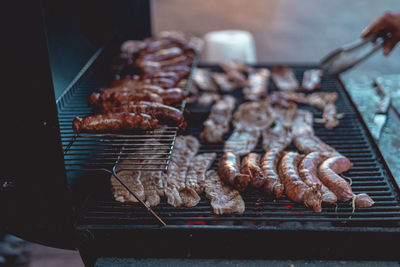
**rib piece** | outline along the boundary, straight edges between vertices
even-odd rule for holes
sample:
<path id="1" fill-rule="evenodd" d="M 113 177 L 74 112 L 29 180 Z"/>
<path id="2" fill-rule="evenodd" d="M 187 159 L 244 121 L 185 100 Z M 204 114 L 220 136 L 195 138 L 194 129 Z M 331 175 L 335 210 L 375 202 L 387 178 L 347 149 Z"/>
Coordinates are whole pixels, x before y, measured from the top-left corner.
<path id="1" fill-rule="evenodd" d="M 350 185 L 348 182 L 338 175 L 339 174 L 346 171 L 350 169 L 353 165 L 348 158 L 342 156 L 338 156 L 329 158 L 322 162 L 318 169 L 318 176 L 322 183 L 330 189 L 337 197 L 338 201 L 347 201 L 355 197 L 355 205 L 357 208 L 364 207 L 369 207 L 373 205 L 374 201 L 366 194 L 361 194 L 355 195 L 352 190 Z"/>
<path id="2" fill-rule="evenodd" d="M 255 70 L 249 74 L 247 82 L 248 83 L 246 87 L 244 87 L 242 91 L 244 96 L 244 99 L 254 101 L 259 100 L 266 97 L 267 93 L 268 83 L 270 75 L 270 71 L 268 69 L 263 68 Z"/>
<path id="3" fill-rule="evenodd" d="M 302 86 L 301 86 L 303 90 L 310 91 L 321 89 L 321 78 L 323 74 L 323 71 L 319 69 L 309 69 L 311 70 L 306 70 L 303 74 Z"/>
<path id="4" fill-rule="evenodd" d="M 324 185 L 322 183 L 318 177 L 318 166 L 327 158 L 322 153 L 316 152 L 312 152 L 305 156 L 301 162 L 299 168 L 299 173 L 301 178 L 308 186 L 312 186 L 315 184 L 320 184 L 321 186 L 322 201 L 328 203 L 332 204 L 337 202 L 337 198 L 335 194 L 331 191 Z"/>
<path id="5" fill-rule="evenodd" d="M 238 191 L 230 187 L 223 184 L 216 171 L 210 169 L 206 174 L 206 179 L 204 185 L 206 196 L 211 201 L 211 205 L 214 213 L 219 215 L 224 214 L 229 214 L 236 213 L 240 214 L 244 213 L 245 209 L 245 205 L 244 201 Z"/>
<path id="6" fill-rule="evenodd" d="M 261 187 L 264 184 L 265 180 L 264 175 L 260 166 L 260 156 L 255 153 L 251 153 L 242 159 L 241 165 L 241 169 L 240 169 L 242 174 L 247 174 L 250 178 L 251 185 L 257 188 Z"/>
<path id="7" fill-rule="evenodd" d="M 207 120 L 203 123 L 204 127 L 202 132 L 200 134 L 200 139 L 204 142 L 209 142 L 213 143 L 222 141 L 222 137 L 229 129 L 229 124 L 231 120 L 233 110 L 235 106 L 236 100 L 234 97 L 227 95 L 221 98 L 217 103 L 212 106 L 210 114 Z"/>
<path id="8" fill-rule="evenodd" d="M 209 169 L 216 158 L 216 153 L 203 153 L 195 156 L 193 160 L 190 163 L 189 168 L 187 172 L 186 180 L 185 185 L 186 183 L 186 188 L 190 188 L 195 190 L 198 194 L 201 194 L 204 190 L 205 173 Z"/>
<path id="9" fill-rule="evenodd" d="M 276 147 L 281 148 L 281 150 L 285 149 L 292 141 L 292 123 L 297 110 L 297 106 L 293 103 L 289 103 L 287 109 L 279 106 L 274 107 L 274 113 L 276 117 L 275 120 L 275 125 L 262 131 L 263 143 L 263 147 L 264 151 L 268 151 Z"/>
<path id="10" fill-rule="evenodd" d="M 240 156 L 245 155 L 251 152 L 257 145 L 260 135 L 260 130 L 256 128 L 252 128 L 254 129 L 235 129 L 234 131 L 227 141 L 225 142 L 223 151 L 226 152 L 232 152 Z"/>
<path id="11" fill-rule="evenodd" d="M 158 120 L 150 115 L 144 114 L 140 114 L 130 113 L 120 112 L 122 113 L 117 113 L 99 114 L 91 115 L 81 118 L 76 116 L 73 122 L 73 128 L 75 132 L 116 132 L 127 131 L 136 129 L 147 130 L 154 129 L 158 124 Z"/>
<path id="12" fill-rule="evenodd" d="M 294 91 L 298 89 L 299 85 L 299 83 L 296 78 L 293 69 L 287 66 L 274 66 L 271 73 L 271 77 L 273 81 L 279 90 L 288 91 Z"/>
<path id="13" fill-rule="evenodd" d="M 321 212 L 322 208 L 321 207 L 322 197 L 321 199 L 320 185 L 314 185 L 310 187 L 301 180 L 299 176 L 298 169 L 299 164 L 303 157 L 297 153 L 293 152 L 287 152 L 283 157 L 281 161 L 279 169 L 281 178 L 284 185 L 286 194 L 288 198 L 295 202 L 300 203 L 304 203 L 308 207 L 312 207 L 314 212 Z"/>
<path id="14" fill-rule="evenodd" d="M 236 89 L 234 84 L 230 81 L 228 77 L 225 73 L 213 72 L 211 74 L 212 79 L 218 87 L 221 93 L 229 93 L 235 90 Z"/>
<path id="15" fill-rule="evenodd" d="M 264 191 L 269 195 L 274 195 L 278 199 L 281 197 L 284 191 L 284 186 L 279 176 L 278 167 L 281 159 L 284 155 L 286 153 L 279 148 L 280 147 L 276 147 L 266 152 L 261 161 L 261 165 L 265 180 Z"/>
<path id="16" fill-rule="evenodd" d="M 244 191 L 247 187 L 250 181 L 250 177 L 248 175 L 240 173 L 240 161 L 239 156 L 231 152 L 225 152 L 219 161 L 218 168 L 218 174 L 222 181 L 229 185 L 233 186 L 240 191 Z"/>
<path id="17" fill-rule="evenodd" d="M 211 76 L 211 72 L 209 69 L 201 68 L 197 68 L 194 74 L 193 75 L 193 81 L 199 89 L 203 91 L 216 92 L 218 91 L 218 89 L 216 85 L 214 83 Z"/>
<path id="18" fill-rule="evenodd" d="M 200 199 L 200 198 L 194 189 L 185 190 L 181 195 L 180 190 L 186 187 L 185 183 L 186 179 L 186 176 L 189 165 L 190 162 L 197 153 L 200 145 L 196 138 L 192 136 L 181 136 L 176 138 L 175 143 L 174 150 L 171 159 L 168 171 L 163 177 L 164 183 L 165 193 L 167 200 L 169 204 L 175 207 L 180 206 L 185 203 L 189 205 L 188 203 L 197 203 Z"/>
<path id="19" fill-rule="evenodd" d="M 313 120 L 313 116 L 311 112 L 302 109 L 298 109 L 292 126 L 293 142 L 298 150 L 306 154 L 313 152 L 320 152 L 326 155 L 340 155 L 336 150 L 323 142 L 316 136 L 315 137 L 314 131 L 312 126 Z"/>
<path id="20" fill-rule="evenodd" d="M 256 102 L 246 102 L 240 105 L 233 115 L 233 124 L 236 129 L 243 129 L 250 130 L 254 129 L 261 130 L 265 129 L 271 126 L 275 118 L 274 113 L 268 101 L 258 101 Z"/>
<path id="21" fill-rule="evenodd" d="M 120 162 L 122 163 L 116 167 L 116 172 L 119 177 L 129 188 L 132 191 L 142 200 L 145 200 L 144 188 L 140 179 L 141 171 L 133 171 L 123 170 L 122 164 L 129 164 L 130 162 L 137 163 L 137 161 L 131 161 L 127 159 Z M 110 178 L 111 188 L 115 200 L 121 202 L 139 202 L 112 174 Z"/>

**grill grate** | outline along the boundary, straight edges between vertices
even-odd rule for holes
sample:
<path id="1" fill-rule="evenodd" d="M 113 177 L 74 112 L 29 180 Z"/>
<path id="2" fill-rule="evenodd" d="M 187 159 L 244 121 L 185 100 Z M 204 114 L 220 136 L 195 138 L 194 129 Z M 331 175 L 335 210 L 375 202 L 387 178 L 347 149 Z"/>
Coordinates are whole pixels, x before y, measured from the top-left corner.
<path id="1" fill-rule="evenodd" d="M 66 92 L 58 101 L 59 121 L 64 157 L 65 167 L 68 172 L 74 172 L 104 170 L 110 171 L 117 163 L 122 167 L 118 170 L 165 171 L 167 170 L 173 147 L 178 131 L 178 127 L 160 125 L 156 129 L 149 131 L 138 131 L 127 134 L 75 134 L 72 128 L 72 121 L 77 116 L 84 116 L 93 114 L 92 108 L 87 105 L 87 98 L 92 92 L 96 92 L 101 88 L 106 88 L 111 82 L 115 73 L 105 66 L 111 66 L 111 64 L 103 62 L 108 59 L 104 57 L 104 53 L 96 53 L 99 57 L 95 60 L 92 67 L 70 88 Z M 134 154 L 139 155 L 143 155 L 143 157 L 130 158 L 130 164 L 118 163 L 120 160 L 129 156 L 139 148 L 141 151 Z M 191 78 L 190 76 L 184 84 L 186 90 L 189 90 Z M 148 156 L 152 156 L 152 163 L 143 163 L 142 160 L 148 158 Z M 181 105 L 176 107 L 183 111 L 186 104 L 184 100 Z"/>
<path id="2" fill-rule="evenodd" d="M 339 203 L 335 206 L 324 204 L 322 213 L 316 213 L 302 204 L 293 203 L 284 196 L 277 201 L 255 189 L 249 189 L 241 194 L 247 206 L 245 213 L 241 215 L 225 215 L 219 216 L 212 213 L 210 203 L 204 196 L 196 207 L 191 208 L 181 207 L 176 208 L 168 205 L 164 199 L 159 206 L 152 208 L 169 226 L 182 226 L 189 227 L 200 226 L 209 228 L 220 227 L 231 229 L 254 227 L 285 227 L 289 225 L 299 227 L 316 226 L 333 231 L 337 229 L 357 227 L 399 227 L 400 215 L 400 207 L 397 189 L 392 184 L 393 180 L 374 145 L 371 138 L 353 106 L 337 79 L 332 77 L 323 77 L 322 83 L 323 91 L 335 91 L 339 93 L 339 98 L 337 102 L 338 112 L 345 112 L 345 117 L 340 120 L 340 125 L 332 130 L 325 129 L 322 124 L 315 124 L 314 128 L 316 133 L 323 141 L 332 146 L 352 161 L 355 165 L 345 175 L 352 179 L 352 186 L 354 193 L 367 193 L 375 200 L 375 205 L 369 208 L 363 208 L 352 213 L 351 203 Z M 122 227 L 134 227 L 139 228 L 158 227 L 157 222 L 138 203 L 120 203 L 113 200 L 109 185 L 105 185 L 100 191 L 89 197 L 77 222 L 78 227 L 93 229 L 118 229 Z M 187 105 L 190 112 L 188 119 L 188 133 L 197 137 L 202 130 L 202 123 L 208 116 L 209 108 L 204 108 L 194 105 Z M 223 144 L 202 144 L 199 153 L 210 152 L 216 152 L 218 157 L 211 168 L 216 170 L 218 161 L 222 154 Z M 301 81 L 303 71 L 314 66 L 294 66 L 297 77 Z M 299 106 L 313 112 L 315 117 L 321 117 L 321 111 L 311 107 Z M 254 152 L 263 153 L 260 141 Z M 241 93 L 237 90 L 233 93 L 241 100 Z M 270 91 L 277 90 L 271 82 Z M 79 95 L 86 96 L 85 87 Z M 230 132 L 224 135 L 224 141 L 230 136 Z M 287 150 L 295 150 L 294 146 L 289 146 Z M 206 66 L 216 70 L 221 70 L 213 66 Z M 83 100 L 71 101 L 75 104 Z M 96 153 L 89 149 L 87 153 Z"/>

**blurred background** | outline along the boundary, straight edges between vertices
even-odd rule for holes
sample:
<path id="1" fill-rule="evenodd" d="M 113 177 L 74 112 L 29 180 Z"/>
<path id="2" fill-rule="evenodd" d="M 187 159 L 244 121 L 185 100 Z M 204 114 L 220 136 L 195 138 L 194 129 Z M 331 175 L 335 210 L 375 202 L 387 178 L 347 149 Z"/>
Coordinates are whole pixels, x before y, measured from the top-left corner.
<path id="1" fill-rule="evenodd" d="M 202 36 L 208 32 L 217 30 L 238 29 L 250 32 L 254 37 L 257 61 L 271 63 L 314 63 L 319 61 L 325 54 L 342 45 L 357 39 L 364 28 L 385 11 L 400 11 L 400 2 L 396 0 L 382 0 L 378 1 L 370 0 L 337 0 L 333 1 L 325 0 L 221 0 L 217 1 L 211 0 L 152 0 L 152 21 L 153 33 L 165 30 L 174 30 L 188 32 Z M 38 266 L 42 267 L 51 266 L 64 267 L 71 266 L 78 267 L 83 265 L 78 252 L 61 250 L 21 241 L 11 238 L 4 241 L 1 245 L 9 252 L 14 252 L 19 255 L 24 255 L 17 261 L 20 266 Z M 400 70 L 400 49 L 396 48 L 389 57 L 384 57 L 381 53 L 377 53 L 363 63 L 343 75 L 344 80 L 363 75 L 372 76 L 395 73 Z M 5 264 L 6 260 L 2 259 L 0 264 Z M 202 58 L 202 62 L 207 63 L 206 59 Z"/>

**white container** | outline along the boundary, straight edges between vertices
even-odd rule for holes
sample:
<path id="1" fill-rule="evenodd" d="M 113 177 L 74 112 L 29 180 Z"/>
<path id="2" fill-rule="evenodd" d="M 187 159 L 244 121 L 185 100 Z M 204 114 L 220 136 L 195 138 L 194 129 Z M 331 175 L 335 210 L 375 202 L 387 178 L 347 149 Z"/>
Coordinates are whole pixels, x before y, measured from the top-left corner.
<path id="1" fill-rule="evenodd" d="M 215 31 L 209 32 L 204 35 L 205 44 L 205 48 L 203 56 L 204 61 L 211 63 L 218 63 L 223 61 L 232 60 L 236 60 L 244 62 L 248 64 L 256 64 L 256 56 L 254 39 L 251 33 L 241 30 L 224 30 L 222 31 Z"/>

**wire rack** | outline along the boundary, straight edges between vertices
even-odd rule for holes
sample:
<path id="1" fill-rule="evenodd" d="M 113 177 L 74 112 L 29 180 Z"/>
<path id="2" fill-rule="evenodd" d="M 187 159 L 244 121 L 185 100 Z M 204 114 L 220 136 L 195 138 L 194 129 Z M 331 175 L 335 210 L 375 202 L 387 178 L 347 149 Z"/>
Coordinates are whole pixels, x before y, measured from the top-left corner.
<path id="1" fill-rule="evenodd" d="M 103 171 L 113 175 L 161 224 L 166 225 L 151 209 L 148 205 L 138 198 L 120 178 L 117 173 L 125 170 L 134 171 L 167 171 L 174 146 L 175 140 L 179 130 L 177 126 L 160 125 L 156 128 L 150 131 L 135 130 L 127 134 L 95 134 L 75 133 L 72 128 L 72 121 L 77 116 L 85 116 L 93 114 L 92 108 L 87 105 L 87 98 L 90 94 L 108 86 L 115 74 L 107 68 L 110 64 L 105 63 L 107 59 L 104 51 L 107 47 L 101 47 L 84 67 L 78 76 L 57 101 L 61 136 L 64 154 L 65 167 L 67 172 L 76 172 Z M 179 83 L 187 93 L 191 86 L 191 79 L 193 70 L 198 62 L 195 58 L 190 76 Z M 185 100 L 176 107 L 184 112 L 186 102 Z"/>

